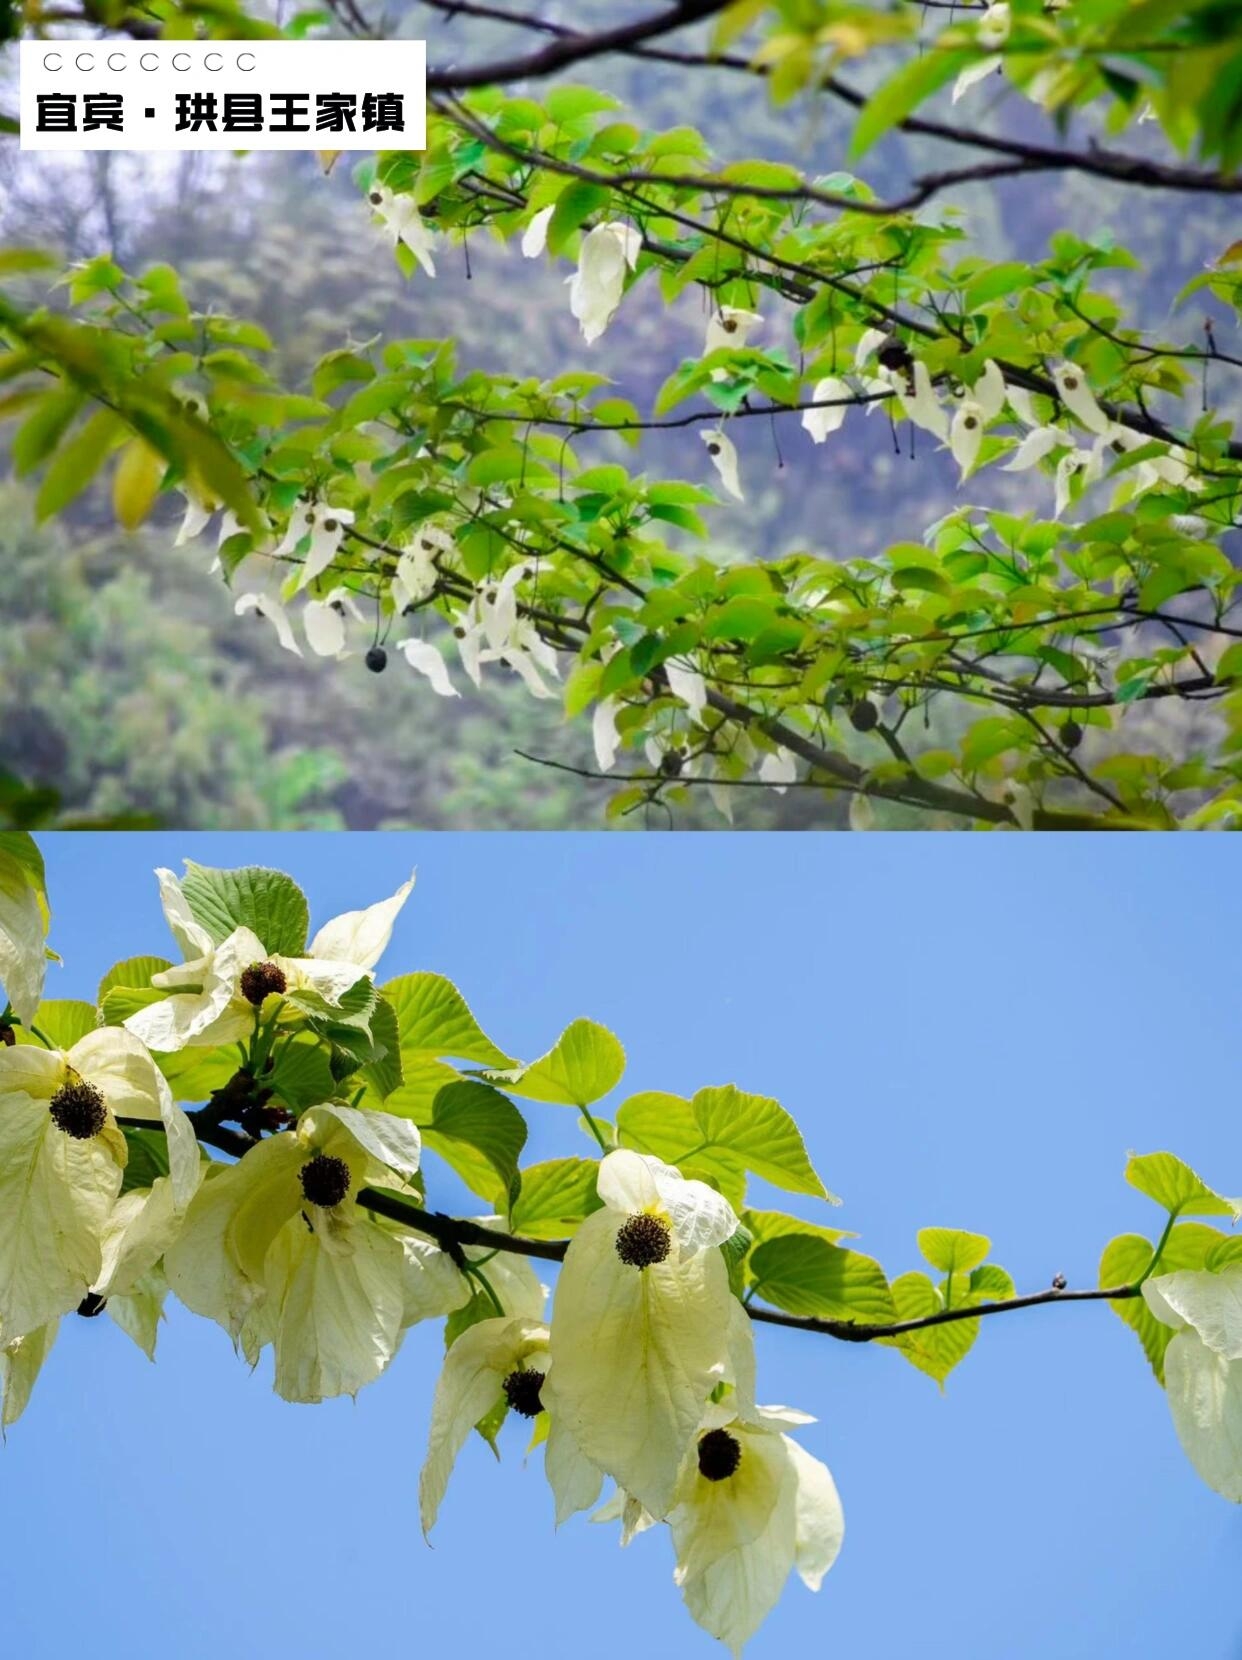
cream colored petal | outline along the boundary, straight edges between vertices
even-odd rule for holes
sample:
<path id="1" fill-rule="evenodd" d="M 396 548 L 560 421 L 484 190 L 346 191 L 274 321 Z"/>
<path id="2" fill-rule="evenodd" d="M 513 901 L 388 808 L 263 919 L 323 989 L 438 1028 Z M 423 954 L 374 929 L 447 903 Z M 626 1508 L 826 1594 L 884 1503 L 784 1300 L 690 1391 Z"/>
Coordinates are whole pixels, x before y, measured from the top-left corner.
<path id="1" fill-rule="evenodd" d="M 1178 1437 L 1186 1454 L 1202 1479 L 1215 1491 L 1235 1503 L 1242 1503 L 1242 1363 L 1228 1360 L 1213 1350 L 1190 1329 L 1174 1336 L 1164 1356 L 1165 1385 Z"/>
<path id="2" fill-rule="evenodd" d="M 209 954 L 214 946 L 211 935 L 193 916 L 175 873 L 165 868 L 155 870 L 161 904 L 165 919 L 185 958 L 194 958 Z"/>
<path id="3" fill-rule="evenodd" d="M 617 715 L 621 706 L 616 699 L 602 699 L 595 706 L 593 714 L 592 733 L 597 765 L 600 771 L 609 771 L 615 763 L 620 743 L 620 737 L 617 726 Z"/>
<path id="4" fill-rule="evenodd" d="M 673 1258 L 640 1270 L 621 1262 L 615 1247 L 621 1217 L 608 1208 L 590 1215 L 571 1242 L 555 1291 L 547 1404 L 554 1418 L 560 1413 L 584 1455 L 633 1493 L 652 1514 L 664 1516 L 672 1503 L 680 1462 L 697 1428 L 706 1399 L 725 1364 L 730 1295 L 724 1262 L 718 1250 L 703 1250 L 683 1261 Z"/>
<path id="5" fill-rule="evenodd" d="M 380 1173 L 393 1171 L 408 1179 L 418 1172 L 421 1150 L 421 1140 L 418 1129 L 411 1121 L 386 1112 L 326 1104 L 309 1109 L 299 1122 L 298 1133 L 307 1149 L 305 1156 L 326 1141 L 334 1123 L 346 1132 L 364 1156 L 375 1161 Z"/>
<path id="6" fill-rule="evenodd" d="M 504 1378 L 532 1352 L 540 1352 L 546 1341 L 546 1329 L 537 1323 L 522 1319 L 485 1320 L 467 1329 L 448 1350 L 433 1401 L 427 1453 L 419 1480 L 420 1513 L 424 1534 L 431 1533 L 457 1457 L 474 1427 L 501 1399 Z"/>
<path id="7" fill-rule="evenodd" d="M 542 209 L 534 215 L 526 229 L 521 240 L 521 252 L 525 258 L 536 258 L 546 250 L 548 226 L 557 206 L 553 203 Z"/>
<path id="8" fill-rule="evenodd" d="M 597 1174 L 597 1194 L 605 1205 L 624 1216 L 638 1213 L 658 1203 L 660 1197 L 655 1174 L 657 1170 L 677 1178 L 677 1171 L 653 1156 L 640 1154 L 630 1149 L 618 1149 L 609 1153 L 601 1160 Z"/>
<path id="9" fill-rule="evenodd" d="M 251 1173 L 241 1174 L 245 1160 L 234 1166 L 212 1165 L 187 1214 L 181 1232 L 167 1249 L 164 1265 L 170 1287 L 189 1310 L 222 1326 L 236 1342 L 252 1306 L 262 1295 L 262 1286 L 242 1272 L 234 1254 L 226 1248 L 226 1234 L 233 1217 L 240 1187 Z"/>
<path id="10" fill-rule="evenodd" d="M 407 1327 L 422 1320 L 446 1315 L 462 1307 L 472 1299 L 472 1285 L 446 1253 L 430 1241 L 399 1231 L 396 1236 L 403 1250 L 403 1284 L 404 1306 L 403 1325 Z"/>
<path id="11" fill-rule="evenodd" d="M 110 1295 L 107 1304 L 107 1315 L 142 1351 L 150 1360 L 154 1361 L 159 1325 L 163 1318 L 163 1305 L 167 1290 L 167 1283 L 160 1269 L 155 1267 L 124 1292 Z"/>
<path id="12" fill-rule="evenodd" d="M 120 1188 L 123 1171 L 110 1140 L 101 1135 L 80 1141 L 56 1128 L 45 1104 L 20 1095 L 0 1095 L 0 1328 L 7 1342 L 24 1336 L 58 1316 L 74 1309 L 100 1274 L 102 1240 L 107 1219 Z"/>
<path id="13" fill-rule="evenodd" d="M 795 1566 L 803 1581 L 811 1591 L 817 1592 L 825 1575 L 835 1562 L 843 1542 L 845 1525 L 842 1506 L 831 1474 L 825 1465 L 787 1436 L 784 1442 L 794 1465 L 797 1479 L 796 1515 L 797 1521 L 797 1554 Z"/>
<path id="14" fill-rule="evenodd" d="M 0 985 L 21 1022 L 27 1026 L 33 1018 L 42 994 L 46 963 L 44 919 L 38 896 L 17 859 L 6 853 L 0 853 Z"/>
<path id="15" fill-rule="evenodd" d="M 661 1203 L 668 1216 L 683 1256 L 723 1244 L 737 1229 L 738 1219 L 727 1200 L 713 1188 L 698 1180 L 685 1180 L 667 1166 L 662 1166 L 652 1173 Z"/>
<path id="16" fill-rule="evenodd" d="M 427 679 L 434 694 L 443 697 L 457 697 L 461 695 L 452 684 L 444 658 L 438 648 L 429 641 L 406 639 L 397 646 L 410 666 Z"/>
<path id="17" fill-rule="evenodd" d="M 415 879 L 413 874 L 391 897 L 364 909 L 344 913 L 324 924 L 315 935 L 308 949 L 308 955 L 313 958 L 333 959 L 358 965 L 360 969 L 373 969 L 388 946 L 395 921 L 413 888 Z"/>
<path id="18" fill-rule="evenodd" d="M 67 1079 L 66 1055 L 58 1050 L 46 1050 L 32 1043 L 0 1048 L 0 1096 L 15 1094 L 25 1095 L 44 1102 L 49 1100 Z"/>
<path id="19" fill-rule="evenodd" d="M 702 674 L 689 663 L 669 658 L 662 665 L 671 692 L 687 705 L 696 721 L 701 717 L 707 703 L 707 688 Z"/>
<path id="20" fill-rule="evenodd" d="M 1157 1297 L 1176 1318 L 1171 1323 L 1190 1325 L 1213 1352 L 1230 1361 L 1242 1361 L 1242 1263 L 1237 1263 L 1219 1272 L 1179 1271 L 1146 1281 L 1142 1289 L 1156 1318 L 1166 1319 L 1155 1303 Z"/>
<path id="21" fill-rule="evenodd" d="M 848 407 L 847 402 L 832 404 L 828 400 L 846 400 L 853 397 L 853 391 L 847 383 L 839 378 L 829 377 L 818 382 L 812 390 L 812 403 L 824 403 L 825 407 L 805 409 L 802 414 L 801 424 L 815 443 L 823 443 L 830 434 L 839 430 L 844 422 Z"/>
<path id="22" fill-rule="evenodd" d="M 552 1417 L 545 1449 L 545 1473 L 554 1496 L 556 1526 L 594 1504 L 598 1499 L 603 1479 L 601 1471 L 583 1455 L 572 1435 L 561 1420 Z"/>
<path id="23" fill-rule="evenodd" d="M 319 1227 L 308 1229 L 300 1214 L 288 1221 L 275 1238 L 265 1260 L 265 1282 L 275 1356 L 275 1389 L 287 1401 L 312 1402 L 356 1392 L 381 1374 L 401 1343 L 405 1303 L 403 1287 L 404 1261 L 401 1245 L 390 1234 L 364 1220 L 354 1223 L 329 1248 Z"/>
<path id="24" fill-rule="evenodd" d="M 41 1369 L 54 1344 L 59 1325 L 59 1319 L 53 1319 L 43 1326 L 0 1348 L 0 1432 L 5 1431 L 20 1418 L 27 1405 Z"/>
<path id="25" fill-rule="evenodd" d="M 722 1482 L 708 1482 L 695 1471 L 692 1490 L 669 1518 L 679 1562 L 675 1573 L 688 1609 L 696 1622 L 739 1654 L 778 1600 L 797 1555 L 797 1475 L 782 1437 L 737 1427 L 743 1455 L 736 1475 Z"/>
<path id="26" fill-rule="evenodd" d="M 700 438 L 708 448 L 709 456 L 726 491 L 740 502 L 745 499 L 741 484 L 737 451 L 732 441 L 718 428 L 701 430 Z"/>
<path id="27" fill-rule="evenodd" d="M 309 645 L 317 655 L 337 659 L 344 652 L 346 644 L 346 626 L 344 617 L 331 603 L 308 600 L 302 612 L 303 627 Z"/>

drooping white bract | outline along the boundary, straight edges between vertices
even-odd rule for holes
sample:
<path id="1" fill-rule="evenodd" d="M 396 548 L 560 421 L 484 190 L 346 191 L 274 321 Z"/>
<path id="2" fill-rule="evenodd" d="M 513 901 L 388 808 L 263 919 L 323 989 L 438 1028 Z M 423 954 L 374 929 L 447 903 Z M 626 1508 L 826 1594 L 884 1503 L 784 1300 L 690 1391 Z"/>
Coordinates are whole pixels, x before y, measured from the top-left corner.
<path id="1" fill-rule="evenodd" d="M 528 567 L 520 564 L 510 567 L 500 578 L 486 581 L 477 590 L 453 629 L 464 669 L 476 686 L 481 686 L 481 667 L 489 662 L 503 661 L 517 673 L 534 697 L 548 700 L 556 695 L 546 684 L 543 675 L 556 680 L 560 673 L 555 651 L 520 612 L 516 590 L 521 580 L 530 574 Z"/>
<path id="2" fill-rule="evenodd" d="M 1000 415 L 1006 400 L 1006 387 L 1002 374 L 994 361 L 989 359 L 970 393 L 961 403 L 950 428 L 950 448 L 960 468 L 960 477 L 963 481 L 973 468 L 977 459 L 986 423 Z"/>
<path id="3" fill-rule="evenodd" d="M 24 1044 L 0 1049 L 0 1334 L 8 1345 L 74 1308 L 101 1278 L 105 1237 L 121 1185 L 128 1150 L 116 1117 L 147 1120 L 166 1131 L 170 1163 L 170 1197 L 187 1204 L 198 1180 L 199 1154 L 191 1125 L 174 1103 L 167 1083 L 140 1039 L 116 1026 L 93 1030 L 65 1052 Z"/>
<path id="4" fill-rule="evenodd" d="M 776 793 L 784 793 L 790 784 L 796 781 L 797 771 L 796 757 L 788 750 L 779 746 L 775 750 L 765 754 L 760 764 L 759 776 L 762 781 L 772 786 Z"/>
<path id="5" fill-rule="evenodd" d="M 1071 414 L 1090 432 L 1098 436 L 1106 436 L 1110 428 L 1110 418 L 1099 405 L 1080 368 L 1075 364 L 1064 362 L 1053 367 L 1053 378 L 1059 397 Z"/>
<path id="6" fill-rule="evenodd" d="M 956 103 L 973 87 L 1002 67 L 1004 60 L 1002 54 L 989 54 L 962 69 L 955 81 L 952 93 L 952 102 Z"/>
<path id="7" fill-rule="evenodd" d="M 434 259 L 434 239 L 412 195 L 397 196 L 388 186 L 377 184 L 371 188 L 368 199 L 394 246 L 404 244 L 427 275 L 434 278 L 436 274 Z"/>
<path id="8" fill-rule="evenodd" d="M 944 443 L 949 440 L 949 419 L 937 396 L 926 365 L 921 359 L 915 358 L 907 375 L 901 369 L 884 371 L 884 376 L 897 392 L 900 405 L 905 416 L 917 426 L 930 432 Z"/>
<path id="9" fill-rule="evenodd" d="M 547 1409 L 541 1397 L 550 1366 L 548 1329 L 539 1317 L 508 1315 L 475 1323 L 464 1332 L 449 1349 L 434 1397 L 427 1454 L 419 1482 L 420 1512 L 424 1534 L 431 1533 L 457 1457 L 475 1425 L 506 1403 L 528 1417 L 536 1417 Z M 601 1473 L 584 1457 L 555 1414 L 550 1418 L 545 1446 L 545 1469 L 554 1493 L 557 1523 L 595 1502 L 602 1483 Z"/>
<path id="10" fill-rule="evenodd" d="M 522 254 L 529 259 L 537 257 L 546 251 L 548 228 L 557 204 L 552 203 L 535 214 L 523 234 L 520 245 Z"/>
<path id="11" fill-rule="evenodd" d="M 309 546 L 303 558 L 294 586 L 294 592 L 301 590 L 328 568 L 336 557 L 348 527 L 354 522 L 353 511 L 301 498 L 294 506 L 291 512 L 285 536 L 273 555 L 276 560 L 292 559 L 301 543 L 309 537 Z"/>
<path id="12" fill-rule="evenodd" d="M 816 384 L 812 392 L 812 403 L 824 406 L 803 410 L 801 424 L 816 444 L 824 442 L 828 436 L 841 428 L 854 392 L 847 382 L 837 377 L 826 377 Z"/>
<path id="13" fill-rule="evenodd" d="M 812 1421 L 807 1415 L 777 1406 L 738 1412 L 736 1404 L 722 1403 L 707 1409 L 695 1444 L 683 1464 L 674 1506 L 668 1517 L 677 1557 L 675 1577 L 693 1619 L 738 1655 L 776 1603 L 791 1571 L 796 1570 L 810 1590 L 817 1591 L 839 1552 L 844 1534 L 843 1512 L 831 1474 L 825 1466 L 782 1431 Z"/>
<path id="14" fill-rule="evenodd" d="M 1163 1356 L 1165 1386 L 1180 1444 L 1204 1482 L 1233 1503 L 1242 1503 L 1242 1264 L 1236 1263 L 1218 1272 L 1184 1270 L 1146 1280 L 1142 1294 L 1155 1318 L 1176 1331 Z"/>
<path id="15" fill-rule="evenodd" d="M 310 1402 L 356 1391 L 382 1373 L 400 1345 L 410 1311 L 420 1318 L 461 1306 L 460 1278 L 445 1274 L 434 1281 L 440 1295 L 414 1298 L 409 1276 L 415 1271 L 399 1237 L 356 1201 L 366 1185 L 403 1189 L 418 1170 L 421 1138 L 412 1122 L 384 1113 L 324 1103 L 302 1114 L 295 1129 L 259 1141 L 236 1165 L 216 1168 L 191 1205 L 184 1227 L 165 1257 L 169 1285 L 190 1309 L 223 1325 L 253 1360 L 269 1342 L 275 1351 L 275 1388 L 285 1399 Z"/>
<path id="16" fill-rule="evenodd" d="M 580 324 L 585 341 L 592 343 L 602 336 L 621 303 L 627 270 L 635 269 L 643 241 L 637 229 L 620 222 L 606 222 L 587 232 L 580 246 L 578 269 L 567 281 L 570 288 L 571 311 Z"/>
<path id="17" fill-rule="evenodd" d="M 0 845 L 0 986 L 19 1020 L 26 1026 L 33 1019 L 43 990 L 47 958 L 45 943 L 47 918 L 44 906 L 20 859 Z"/>
<path id="18" fill-rule="evenodd" d="M 740 481 L 738 458 L 735 446 L 720 428 L 704 428 L 700 433 L 701 439 L 707 447 L 709 455 L 726 491 L 739 501 L 745 500 Z"/>
<path id="19" fill-rule="evenodd" d="M 706 1400 L 727 1366 L 731 1294 L 720 1245 L 736 1230 L 737 1219 L 724 1197 L 700 1181 L 684 1180 L 676 1170 L 657 1159 L 622 1148 L 601 1161 L 597 1188 L 604 1207 L 587 1218 L 569 1245 L 555 1292 L 546 1400 L 554 1420 L 559 1416 L 585 1458 L 615 1479 L 655 1516 L 664 1516 L 672 1505 L 679 1466 L 699 1423 Z"/>
<path id="20" fill-rule="evenodd" d="M 366 620 L 349 590 L 338 586 L 321 599 L 308 599 L 303 607 L 302 622 L 308 643 L 316 655 L 340 659 L 349 654 L 348 627 L 350 622 L 366 627 Z"/>
<path id="21" fill-rule="evenodd" d="M 338 1007 L 342 998 L 363 979 L 370 977 L 391 936 L 392 927 L 413 885 L 413 876 L 393 896 L 365 910 L 346 913 L 322 926 L 310 944 L 305 957 L 293 958 L 270 953 L 250 928 L 237 928 L 217 945 L 208 930 L 195 920 L 174 873 L 165 869 L 156 871 L 165 918 L 188 960 L 181 966 L 153 975 L 152 985 L 172 994 L 132 1014 L 123 1024 L 152 1049 L 167 1053 L 189 1046 L 212 1046 L 245 1039 L 253 1028 L 254 1008 L 241 992 L 241 975 L 258 963 L 271 963 L 283 973 L 288 989 L 313 993 L 327 1008 Z"/>
<path id="22" fill-rule="evenodd" d="M 217 510 L 216 506 L 203 502 L 199 497 L 185 493 L 186 508 L 182 523 L 174 540 L 174 546 L 181 546 L 199 536 L 209 523 Z"/>
<path id="23" fill-rule="evenodd" d="M 1009 0 L 993 0 L 986 8 L 976 27 L 976 36 L 981 44 L 991 50 L 1003 46 L 1009 37 L 1012 25 L 1011 8 Z"/>
<path id="24" fill-rule="evenodd" d="M 443 697 L 456 697 L 461 695 L 452 684 L 443 656 L 437 647 L 430 642 L 411 638 L 397 643 L 396 649 L 402 653 L 408 664 L 427 679 L 436 694 Z"/>

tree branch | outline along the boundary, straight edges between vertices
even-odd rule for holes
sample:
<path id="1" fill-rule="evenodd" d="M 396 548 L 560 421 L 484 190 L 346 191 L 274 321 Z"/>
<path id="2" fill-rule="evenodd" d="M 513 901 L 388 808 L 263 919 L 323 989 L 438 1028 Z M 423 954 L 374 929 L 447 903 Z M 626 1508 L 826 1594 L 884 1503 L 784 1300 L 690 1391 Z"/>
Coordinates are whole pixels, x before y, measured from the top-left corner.
<path id="1" fill-rule="evenodd" d="M 1060 1302 L 1129 1300 L 1141 1294 L 1139 1283 L 1099 1289 L 1066 1290 L 1055 1286 L 1049 1290 L 969 1307 L 952 1308 L 930 1315 L 888 1324 L 823 1319 L 745 1305 L 750 1318 L 756 1322 L 812 1332 L 848 1342 L 871 1342 L 958 1321 Z M 538 1260 L 563 1262 L 570 1242 L 536 1240 L 422 1208 L 394 1193 L 363 1187 L 356 1201 L 373 1212 L 422 1234 L 450 1252 L 465 1247 L 479 1247 Z M 200 1142 L 239 1157 L 257 1144 L 250 1137 L 223 1127 L 199 1111 L 186 1113 Z M 155 1121 L 119 1116 L 119 1125 L 162 1133 L 163 1126 Z"/>

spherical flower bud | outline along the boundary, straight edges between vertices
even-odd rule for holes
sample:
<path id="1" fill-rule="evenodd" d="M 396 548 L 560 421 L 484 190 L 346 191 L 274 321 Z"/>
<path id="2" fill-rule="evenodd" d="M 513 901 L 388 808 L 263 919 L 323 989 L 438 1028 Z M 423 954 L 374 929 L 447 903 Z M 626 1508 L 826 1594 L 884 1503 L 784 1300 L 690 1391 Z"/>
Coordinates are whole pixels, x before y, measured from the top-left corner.
<path id="1" fill-rule="evenodd" d="M 522 1368 L 509 1373 L 503 1381 L 503 1390 L 508 1406 L 525 1418 L 536 1418 L 543 1409 L 540 1391 L 545 1379 L 545 1373 L 533 1368 Z"/>
<path id="2" fill-rule="evenodd" d="M 372 672 L 377 674 L 383 672 L 386 667 L 388 658 L 386 650 L 378 646 L 370 647 L 365 656 L 366 667 Z"/>
<path id="3" fill-rule="evenodd" d="M 61 1086 L 49 1102 L 50 1115 L 59 1129 L 75 1139 L 86 1140 L 98 1135 L 105 1127 L 107 1110 L 103 1095 L 96 1087 L 80 1077 L 75 1077 Z"/>
<path id="4" fill-rule="evenodd" d="M 300 1180 L 305 1198 L 310 1203 L 323 1208 L 333 1208 L 344 1200 L 352 1183 L 349 1165 L 341 1158 L 331 1155 L 319 1154 L 306 1163 L 300 1170 Z"/>
<path id="5" fill-rule="evenodd" d="M 671 1228 L 664 1219 L 647 1213 L 640 1213 L 627 1218 L 618 1231 L 615 1243 L 617 1254 L 623 1263 L 641 1270 L 666 1260 L 671 1250 Z"/>
<path id="6" fill-rule="evenodd" d="M 241 974 L 240 985 L 242 996 L 257 1009 L 269 995 L 282 995 L 287 988 L 287 980 L 282 970 L 274 963 L 267 961 L 249 965 Z"/>
<path id="7" fill-rule="evenodd" d="M 702 1435 L 698 1443 L 698 1467 L 702 1476 L 713 1483 L 730 1479 L 738 1469 L 742 1455 L 740 1441 L 726 1430 L 717 1428 Z"/>

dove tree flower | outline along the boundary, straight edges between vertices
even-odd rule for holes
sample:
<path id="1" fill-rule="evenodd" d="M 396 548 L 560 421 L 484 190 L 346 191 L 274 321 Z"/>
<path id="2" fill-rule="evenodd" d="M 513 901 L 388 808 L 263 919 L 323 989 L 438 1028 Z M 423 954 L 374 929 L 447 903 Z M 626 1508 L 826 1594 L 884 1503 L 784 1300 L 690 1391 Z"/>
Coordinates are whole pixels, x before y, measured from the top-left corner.
<path id="1" fill-rule="evenodd" d="M 294 585 L 295 591 L 304 588 L 327 569 L 336 557 L 349 526 L 353 523 L 354 513 L 350 510 L 303 498 L 296 503 L 291 511 L 285 535 L 272 557 L 277 560 L 293 559 L 304 542 L 308 544 Z"/>
<path id="2" fill-rule="evenodd" d="M 305 1111 L 294 1129 L 270 1136 L 203 1185 L 165 1262 L 170 1286 L 190 1310 L 220 1323 L 253 1359 L 269 1343 L 275 1351 L 275 1389 L 287 1400 L 314 1401 L 358 1390 L 382 1372 L 400 1346 L 410 1307 L 447 1314 L 462 1302 L 462 1287 L 455 1278 L 437 1279 L 438 1297 L 416 1297 L 409 1276 L 427 1269 L 404 1251 L 401 1240 L 357 1202 L 359 1191 L 372 1183 L 401 1191 L 418 1172 L 421 1144 L 417 1127 L 396 1115 L 326 1103 Z"/>
<path id="3" fill-rule="evenodd" d="M 758 1407 L 739 1415 L 730 1403 L 708 1408 L 695 1443 L 682 1466 L 675 1502 L 668 1518 L 676 1553 L 675 1577 L 693 1619 L 738 1656 L 777 1602 L 791 1571 L 796 1571 L 810 1590 L 817 1592 L 841 1549 L 845 1518 L 829 1469 L 785 1433 L 786 1429 L 815 1421 L 807 1415 L 784 1407 Z"/>
<path id="4" fill-rule="evenodd" d="M 964 481 L 975 465 L 987 423 L 1001 414 L 1006 401 L 1006 385 L 1000 370 L 992 360 L 988 360 L 979 378 L 970 392 L 962 401 L 951 423 L 949 439 L 951 450 L 960 467 L 960 477 Z"/>
<path id="5" fill-rule="evenodd" d="M 398 196 L 387 186 L 376 183 L 369 191 L 368 200 L 394 246 L 404 245 L 428 276 L 434 278 L 436 274 L 434 259 L 434 238 L 412 195 L 405 194 Z"/>
<path id="6" fill-rule="evenodd" d="M 548 1404 L 587 1459 L 610 1475 L 657 1518 L 671 1508 L 680 1465 L 710 1393 L 724 1373 L 731 1295 L 720 1245 L 735 1232 L 738 1220 L 725 1198 L 701 1181 L 687 1179 L 658 1159 L 622 1148 L 604 1156 L 596 1184 L 604 1207 L 587 1217 L 570 1243 L 555 1292 L 551 1329 Z"/>
<path id="7" fill-rule="evenodd" d="M 1242 1262 L 1217 1271 L 1183 1270 L 1151 1278 L 1142 1285 L 1143 1296 L 1153 1316 L 1175 1332 L 1164 1353 L 1164 1381 L 1177 1435 L 1188 1458 L 1202 1479 L 1225 1498 L 1242 1505 Z"/>
<path id="8" fill-rule="evenodd" d="M 188 960 L 181 966 L 155 973 L 151 985 L 170 994 L 128 1016 L 124 1025 L 152 1049 L 166 1053 L 190 1046 L 213 1046 L 245 1039 L 252 1031 L 266 998 L 292 996 L 297 1005 L 326 1012 L 339 1007 L 343 998 L 371 974 L 390 941 L 393 925 L 413 886 L 413 876 L 393 896 L 362 911 L 345 913 L 323 925 L 309 944 L 305 957 L 271 953 L 249 927 L 234 928 L 220 943 L 194 915 L 175 874 L 163 868 L 157 872 L 165 918 Z"/>
<path id="9" fill-rule="evenodd" d="M 700 437 L 727 492 L 740 502 L 745 499 L 740 480 L 738 457 L 734 444 L 719 427 L 701 429 Z"/>
<path id="10" fill-rule="evenodd" d="M 186 1204 L 198 1180 L 199 1153 L 193 1130 L 147 1050 L 137 1037 L 118 1027 L 104 1027 L 88 1033 L 67 1050 L 48 1050 L 29 1043 L 0 1049 L 0 1333 L 9 1344 L 75 1308 L 103 1276 L 104 1245 L 129 1154 L 117 1117 L 144 1120 L 166 1131 L 170 1158 L 170 1199 Z"/>
<path id="11" fill-rule="evenodd" d="M 610 221 L 594 227 L 582 239 L 577 270 L 569 279 L 571 311 L 580 324 L 585 341 L 592 343 L 602 336 L 620 305 L 627 273 L 635 268 L 642 243 L 641 235 L 636 229 L 623 223 Z"/>

